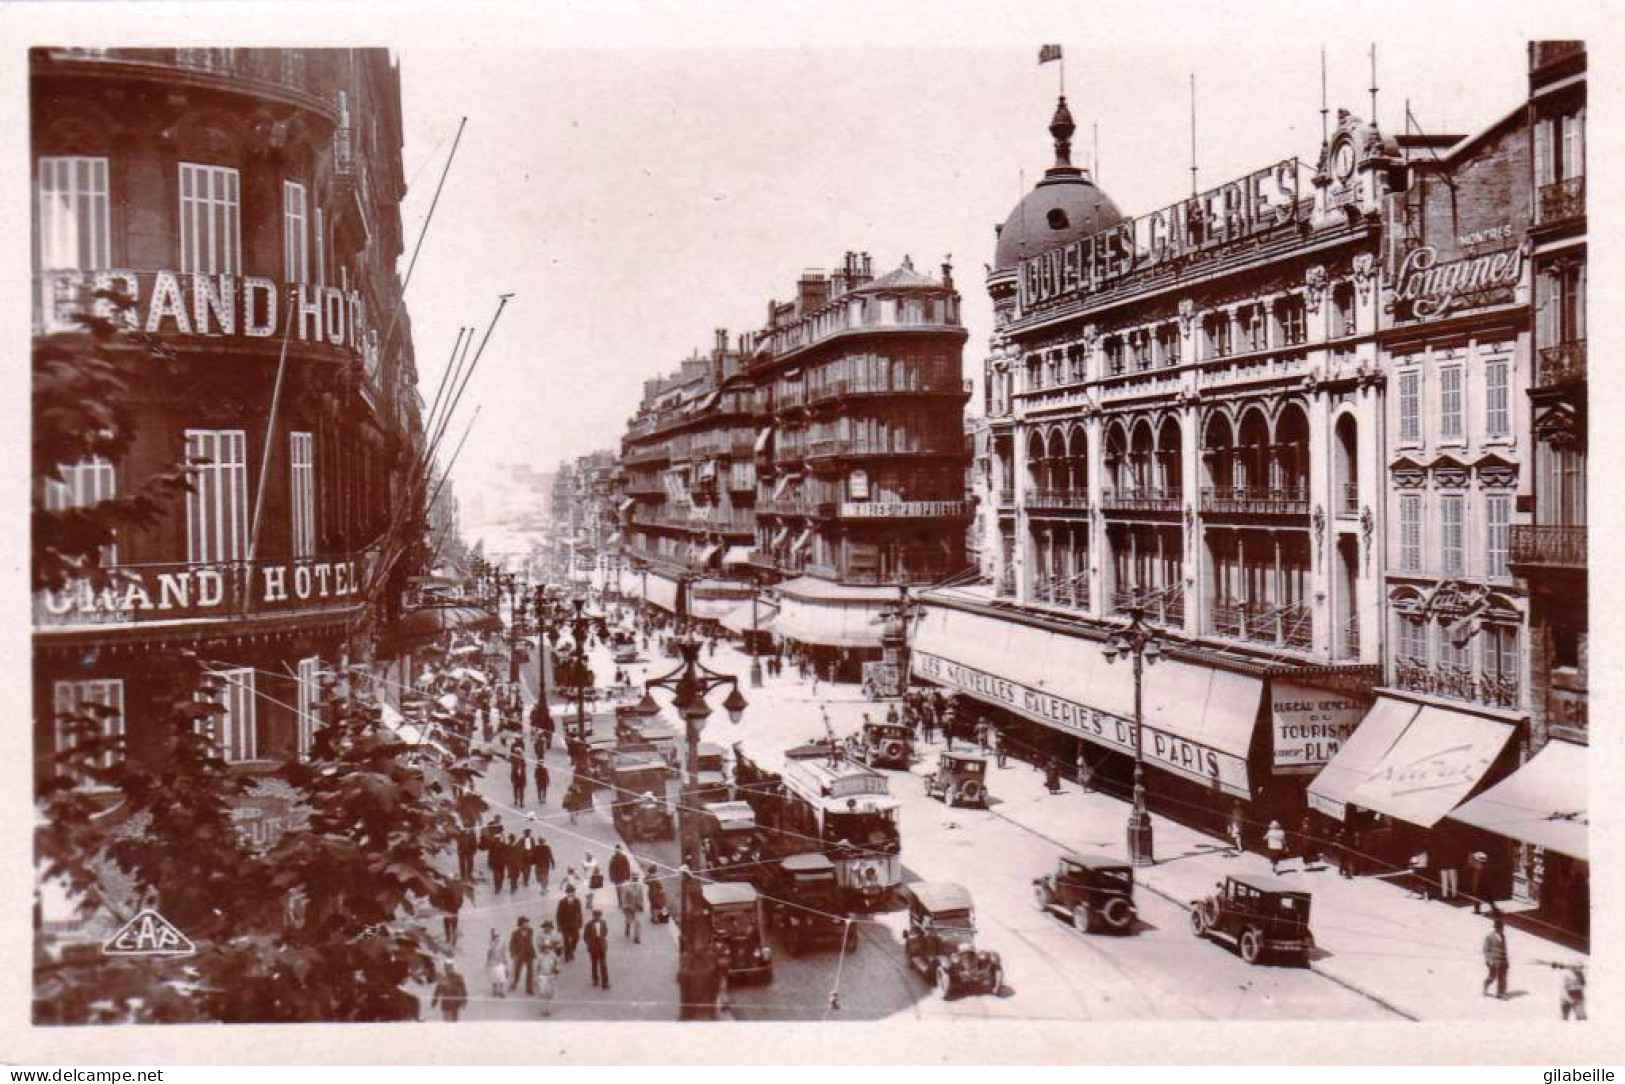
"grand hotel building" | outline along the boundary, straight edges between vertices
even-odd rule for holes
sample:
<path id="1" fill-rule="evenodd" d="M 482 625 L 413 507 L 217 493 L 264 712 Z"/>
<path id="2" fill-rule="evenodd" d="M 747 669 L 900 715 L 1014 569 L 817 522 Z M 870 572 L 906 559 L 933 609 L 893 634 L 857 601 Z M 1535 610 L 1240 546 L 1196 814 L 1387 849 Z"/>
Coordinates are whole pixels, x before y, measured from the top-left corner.
<path id="1" fill-rule="evenodd" d="M 88 287 L 113 287 L 135 296 L 134 324 L 176 355 L 176 375 L 137 383 L 128 393 L 137 436 L 126 461 L 35 465 L 35 497 L 50 509 L 86 505 L 137 489 L 145 478 L 191 463 L 196 469 L 193 492 L 179 496 L 153 526 L 118 537 L 112 563 L 131 578 L 123 589 L 96 594 L 74 587 L 35 598 L 33 633 L 35 746 L 44 755 L 61 741 L 56 715 L 89 700 L 113 709 L 105 723 L 137 757 L 151 749 L 150 698 L 173 653 L 190 648 L 222 677 L 224 713 L 211 723 L 226 760 L 251 767 L 301 755 L 311 743 L 320 669 L 367 652 L 372 633 L 397 607 L 401 576 L 374 591 L 380 547 L 424 446 L 410 323 L 400 303 L 402 167 L 399 71 L 385 50 L 37 49 L 31 55 L 35 344 L 78 349 L 85 334 L 72 318 Z"/>
<path id="2" fill-rule="evenodd" d="M 1164 659 L 1145 671 L 1143 748 L 1154 809 L 1217 829 L 1239 801 L 1256 834 L 1272 818 L 1358 825 L 1368 851 L 1401 864 L 1420 847 L 1459 867 L 1468 849 L 1492 852 L 1494 892 L 1548 902 L 1547 867 L 1561 869 L 1565 898 L 1585 874 L 1585 801 L 1552 782 L 1583 767 L 1584 613 L 1583 50 L 1552 42 L 1531 49 L 1532 99 L 1474 136 L 1387 135 L 1343 111 L 1312 164 L 1286 159 L 1149 215 L 1127 218 L 1069 157 L 1074 123 L 1063 98 L 1051 124 L 1056 162 L 1001 226 L 987 284 L 996 312 L 984 384 L 989 435 L 978 479 L 988 505 L 990 587 L 929 592 L 913 641 L 913 673 L 975 697 L 1041 752 L 1088 761 L 1104 786 L 1126 789 L 1135 742 L 1130 668 L 1106 661 L 1100 642 L 1139 609 L 1162 641 Z M 1449 785 L 1416 787 L 1419 771 Z"/>

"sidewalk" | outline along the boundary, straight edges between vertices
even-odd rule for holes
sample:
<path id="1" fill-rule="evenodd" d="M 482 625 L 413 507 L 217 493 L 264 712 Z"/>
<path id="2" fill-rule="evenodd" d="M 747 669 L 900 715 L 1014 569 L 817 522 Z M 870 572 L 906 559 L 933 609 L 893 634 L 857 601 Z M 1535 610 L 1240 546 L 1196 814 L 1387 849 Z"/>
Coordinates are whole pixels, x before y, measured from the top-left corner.
<path id="1" fill-rule="evenodd" d="M 1580 954 L 1507 925 L 1506 930 L 1511 965 L 1506 1001 L 1482 996 L 1482 942 L 1491 927 L 1487 918 L 1441 903 L 1411 898 L 1405 889 L 1379 877 L 1342 878 L 1330 864 L 1305 868 L 1298 858 L 1281 863 L 1279 877 L 1312 893 L 1311 925 L 1318 949 L 1311 969 L 1414 1019 L 1557 1020 L 1562 972 L 1530 961 L 1584 959 Z M 992 812 L 1074 851 L 1125 857 L 1127 804 L 1101 792 L 1083 792 L 1069 781 L 1055 797 L 1045 791 L 1043 772 L 1013 758 L 1004 770 L 990 765 L 990 790 L 995 799 Z M 1140 886 L 1187 908 L 1231 873 L 1271 873 L 1268 859 L 1253 853 L 1236 855 L 1217 839 L 1153 813 L 1156 864 L 1135 871 Z M 916 774 L 930 772 L 942 742 L 925 746 Z M 1232 952 L 1227 944 L 1201 942 L 1191 933 L 1193 951 Z"/>

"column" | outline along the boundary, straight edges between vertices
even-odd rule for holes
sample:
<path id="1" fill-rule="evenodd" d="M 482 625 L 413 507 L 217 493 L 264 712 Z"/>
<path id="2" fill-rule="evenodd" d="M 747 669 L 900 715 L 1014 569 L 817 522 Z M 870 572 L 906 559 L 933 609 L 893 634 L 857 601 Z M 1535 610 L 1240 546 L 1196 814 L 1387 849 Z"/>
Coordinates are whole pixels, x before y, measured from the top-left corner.
<path id="1" fill-rule="evenodd" d="M 1308 412 L 1308 445 L 1305 478 L 1311 516 L 1318 508 L 1323 526 L 1317 533 L 1312 526 L 1309 573 L 1306 579 L 1303 603 L 1310 607 L 1311 648 L 1317 656 L 1330 660 L 1336 658 L 1336 607 L 1333 602 L 1337 588 L 1337 513 L 1340 503 L 1331 453 L 1333 400 L 1329 389 L 1321 385 L 1312 394 Z"/>
<path id="2" fill-rule="evenodd" d="M 1086 579 L 1088 591 L 1085 605 L 1089 614 L 1098 617 L 1105 613 L 1104 585 L 1108 577 L 1107 561 L 1109 557 L 1103 518 L 1100 513 L 1103 482 L 1102 424 L 1099 415 L 1085 419 L 1087 470 L 1087 488 L 1090 510 L 1085 529 L 1089 532 L 1086 556 L 1091 572 Z"/>

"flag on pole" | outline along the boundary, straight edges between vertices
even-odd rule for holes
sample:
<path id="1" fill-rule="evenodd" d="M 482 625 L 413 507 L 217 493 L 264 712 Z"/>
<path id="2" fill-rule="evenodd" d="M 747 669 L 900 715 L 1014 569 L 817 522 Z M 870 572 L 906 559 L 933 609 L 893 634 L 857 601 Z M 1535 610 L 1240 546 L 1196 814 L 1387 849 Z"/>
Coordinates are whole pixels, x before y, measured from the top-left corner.
<path id="1" fill-rule="evenodd" d="M 1039 54 L 1038 63 L 1042 65 L 1052 61 L 1056 61 L 1062 59 L 1062 46 L 1059 44 L 1047 44 L 1042 46 Z"/>

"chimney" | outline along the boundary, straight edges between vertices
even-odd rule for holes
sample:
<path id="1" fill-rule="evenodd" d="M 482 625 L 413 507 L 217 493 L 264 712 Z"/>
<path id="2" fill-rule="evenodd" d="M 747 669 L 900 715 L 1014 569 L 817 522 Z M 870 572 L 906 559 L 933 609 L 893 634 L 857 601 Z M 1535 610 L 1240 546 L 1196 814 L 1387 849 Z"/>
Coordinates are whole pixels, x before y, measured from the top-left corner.
<path id="1" fill-rule="evenodd" d="M 729 334 L 727 329 L 721 328 L 715 329 L 715 346 L 716 350 L 719 354 L 727 351 L 728 347 Z"/>
<path id="2" fill-rule="evenodd" d="M 802 272 L 798 285 L 798 313 L 803 316 L 823 306 L 829 299 L 829 282 L 821 270 L 808 269 Z"/>

